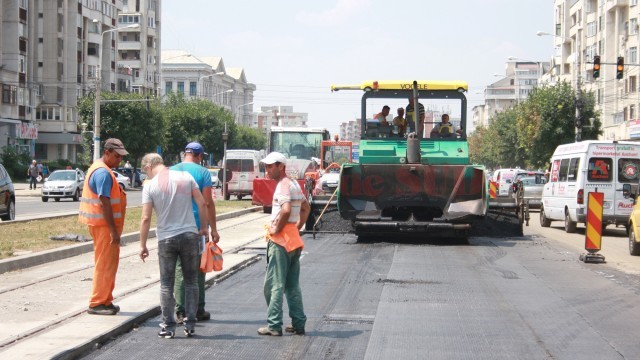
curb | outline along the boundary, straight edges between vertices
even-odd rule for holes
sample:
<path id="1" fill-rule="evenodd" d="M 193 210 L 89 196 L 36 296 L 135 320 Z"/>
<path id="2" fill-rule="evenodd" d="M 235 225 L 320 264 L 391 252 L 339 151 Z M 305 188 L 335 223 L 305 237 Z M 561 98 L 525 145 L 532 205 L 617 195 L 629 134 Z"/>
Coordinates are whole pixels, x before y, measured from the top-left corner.
<path id="1" fill-rule="evenodd" d="M 33 254 L 28 254 L 0 260 L 0 274 L 12 271 L 19 270 L 39 265 L 46 263 L 63 259 L 93 251 L 93 241 L 44 251 Z M 217 215 L 217 221 L 224 220 L 247 214 L 253 212 L 261 211 L 263 207 L 253 207 L 245 209 Z M 139 240 L 139 232 L 133 232 L 121 235 L 121 246 Z M 156 237 L 156 229 L 154 228 L 149 231 L 149 237 Z"/>

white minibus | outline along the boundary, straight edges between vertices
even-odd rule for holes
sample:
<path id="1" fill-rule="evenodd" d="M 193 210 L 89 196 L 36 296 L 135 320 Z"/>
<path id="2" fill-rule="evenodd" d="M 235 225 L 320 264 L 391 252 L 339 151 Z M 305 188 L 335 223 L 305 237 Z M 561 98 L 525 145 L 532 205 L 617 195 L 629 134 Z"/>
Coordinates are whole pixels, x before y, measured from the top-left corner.
<path id="1" fill-rule="evenodd" d="M 243 196 L 252 194 L 253 190 L 253 180 L 256 178 L 264 178 L 264 164 L 260 163 L 263 154 L 257 150 L 233 149 L 235 150 L 227 150 L 226 157 L 226 166 L 229 172 L 230 176 L 227 180 L 225 195 L 225 200 L 229 200 L 233 194 L 240 200 Z"/>
<path id="2" fill-rule="evenodd" d="M 548 182 L 545 184 L 542 196 L 542 207 L 540 211 L 540 222 L 542 227 L 549 227 L 552 221 L 564 221 L 564 228 L 567 233 L 575 232 L 577 223 L 586 223 L 588 192 L 604 192 L 603 216 L 602 220 L 603 228 L 608 224 L 627 225 L 633 206 L 633 200 L 629 198 L 624 198 L 622 192 L 622 184 L 630 184 L 637 189 L 640 165 L 640 144 L 635 142 L 617 141 L 598 141 L 593 140 L 559 145 L 552 155 Z"/>

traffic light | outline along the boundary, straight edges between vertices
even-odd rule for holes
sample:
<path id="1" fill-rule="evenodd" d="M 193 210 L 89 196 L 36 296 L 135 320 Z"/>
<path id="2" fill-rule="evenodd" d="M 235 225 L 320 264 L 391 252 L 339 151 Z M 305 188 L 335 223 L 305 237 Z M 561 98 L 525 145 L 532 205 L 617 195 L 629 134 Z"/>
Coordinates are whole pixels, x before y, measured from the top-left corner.
<path id="1" fill-rule="evenodd" d="M 600 76 L 600 65 L 601 67 L 600 60 L 600 56 L 596 55 L 593 60 L 593 78 L 596 79 Z"/>
<path id="2" fill-rule="evenodd" d="M 622 57 L 618 57 L 617 60 L 616 75 L 616 79 L 621 79 L 623 78 L 624 64 L 624 58 Z"/>

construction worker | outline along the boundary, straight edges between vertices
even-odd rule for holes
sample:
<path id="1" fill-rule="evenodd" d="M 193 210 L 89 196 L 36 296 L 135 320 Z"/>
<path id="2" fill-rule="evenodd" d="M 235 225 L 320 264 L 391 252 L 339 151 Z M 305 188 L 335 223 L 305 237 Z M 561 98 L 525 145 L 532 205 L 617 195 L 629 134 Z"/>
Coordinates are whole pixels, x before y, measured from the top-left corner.
<path id="1" fill-rule="evenodd" d="M 126 193 L 121 189 L 111 168 L 118 166 L 124 156 L 129 155 L 120 139 L 110 138 L 105 142 L 103 155 L 101 159 L 96 160 L 88 170 L 82 193 L 79 215 L 79 221 L 87 225 L 94 242 L 94 260 L 95 264 L 88 313 L 99 315 L 115 315 L 121 309 L 113 303 L 113 297 L 112 293 L 115 286 L 115 278 L 119 262 L 120 244 L 120 237 L 123 230 L 126 207 Z"/>

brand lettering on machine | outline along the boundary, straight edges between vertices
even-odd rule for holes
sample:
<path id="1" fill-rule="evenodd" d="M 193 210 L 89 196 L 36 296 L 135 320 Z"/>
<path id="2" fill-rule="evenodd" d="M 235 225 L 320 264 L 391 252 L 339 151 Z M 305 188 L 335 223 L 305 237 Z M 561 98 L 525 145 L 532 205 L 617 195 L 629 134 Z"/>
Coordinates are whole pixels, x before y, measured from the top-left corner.
<path id="1" fill-rule="evenodd" d="M 401 89 L 405 90 L 409 90 L 413 89 L 413 84 L 400 84 Z M 417 88 L 420 90 L 427 90 L 428 88 L 427 84 L 417 84 Z"/>

